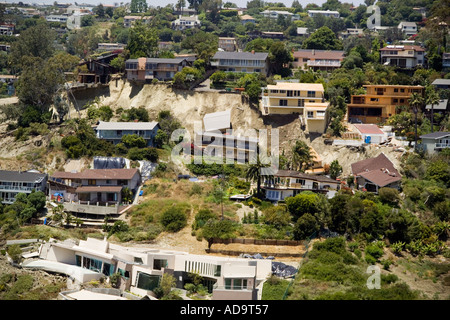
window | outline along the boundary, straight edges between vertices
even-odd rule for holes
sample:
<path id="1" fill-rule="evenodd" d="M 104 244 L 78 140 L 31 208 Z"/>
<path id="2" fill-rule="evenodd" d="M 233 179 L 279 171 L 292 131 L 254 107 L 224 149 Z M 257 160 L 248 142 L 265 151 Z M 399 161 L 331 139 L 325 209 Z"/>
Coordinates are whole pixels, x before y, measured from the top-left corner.
<path id="1" fill-rule="evenodd" d="M 316 116 L 319 117 L 324 117 L 325 115 L 325 111 L 316 111 Z"/>
<path id="2" fill-rule="evenodd" d="M 314 112 L 312 111 L 308 111 L 307 114 L 307 118 L 314 118 Z"/>
<path id="3" fill-rule="evenodd" d="M 105 262 L 103 266 L 103 272 L 102 272 L 105 276 L 109 276 L 113 274 L 114 272 L 114 265 L 112 265 L 108 263 Z"/>
<path id="4" fill-rule="evenodd" d="M 143 264 L 143 262 L 142 258 L 138 257 L 134 257 L 134 262 L 139 264 Z"/>
<path id="5" fill-rule="evenodd" d="M 315 97 L 316 92 L 314 91 L 308 91 L 307 93 L 307 97 Z"/>
<path id="6" fill-rule="evenodd" d="M 157 287 L 158 287 L 160 279 L 160 276 L 156 275 L 151 275 L 146 273 L 140 272 L 138 272 L 137 277 L 137 282 L 136 286 L 141 289 L 151 291 Z"/>
<path id="7" fill-rule="evenodd" d="M 118 272 L 123 278 L 128 279 L 129 279 L 129 271 L 121 269 L 122 268 L 118 268 Z"/>
<path id="8" fill-rule="evenodd" d="M 304 100 L 303 99 L 299 99 L 298 102 L 298 107 L 303 107 L 304 105 Z"/>
<path id="9" fill-rule="evenodd" d="M 279 105 L 282 106 L 287 106 L 287 100 L 285 99 L 280 99 L 279 101 Z"/>
<path id="10" fill-rule="evenodd" d="M 87 269 L 95 271 L 100 273 L 102 269 L 102 261 L 100 260 L 95 259 L 86 257 L 84 257 L 82 267 Z"/>
<path id="11" fill-rule="evenodd" d="M 216 265 L 215 268 L 214 272 L 214 276 L 219 277 L 221 276 L 221 265 Z"/>
<path id="12" fill-rule="evenodd" d="M 88 185 L 96 185 L 96 180 L 94 179 L 89 179 L 88 181 Z"/>
<path id="13" fill-rule="evenodd" d="M 163 268 L 167 268 L 168 266 L 168 261 L 164 259 L 154 259 L 153 265 L 153 269 L 157 270 L 161 270 Z"/>

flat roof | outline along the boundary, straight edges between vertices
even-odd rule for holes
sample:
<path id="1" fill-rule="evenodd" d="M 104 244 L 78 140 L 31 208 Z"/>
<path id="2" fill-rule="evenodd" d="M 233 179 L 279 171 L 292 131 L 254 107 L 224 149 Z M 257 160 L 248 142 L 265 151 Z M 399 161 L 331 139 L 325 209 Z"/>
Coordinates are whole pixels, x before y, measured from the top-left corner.
<path id="1" fill-rule="evenodd" d="M 210 131 L 224 129 L 229 129 L 231 126 L 231 110 L 225 110 L 227 111 L 222 111 L 218 112 L 205 114 L 204 118 L 203 119 L 205 130 L 206 131 Z"/>
<path id="2" fill-rule="evenodd" d="M 233 52 L 219 51 L 214 55 L 213 59 L 227 59 L 248 60 L 266 60 L 268 56 L 268 53 L 264 52 Z"/>
<path id="3" fill-rule="evenodd" d="M 159 123 L 155 121 L 149 122 L 108 122 L 100 121 L 97 127 L 97 130 L 153 130 L 157 124 Z"/>
<path id="4" fill-rule="evenodd" d="M 267 85 L 267 88 L 272 90 L 278 90 L 282 89 L 291 90 L 305 90 L 324 91 L 323 85 L 320 83 L 299 83 L 283 82 L 279 82 L 275 85 Z"/>
<path id="5" fill-rule="evenodd" d="M 362 134 L 379 134 L 384 135 L 384 133 L 377 125 L 373 124 L 354 124 L 354 125 L 358 131 Z"/>

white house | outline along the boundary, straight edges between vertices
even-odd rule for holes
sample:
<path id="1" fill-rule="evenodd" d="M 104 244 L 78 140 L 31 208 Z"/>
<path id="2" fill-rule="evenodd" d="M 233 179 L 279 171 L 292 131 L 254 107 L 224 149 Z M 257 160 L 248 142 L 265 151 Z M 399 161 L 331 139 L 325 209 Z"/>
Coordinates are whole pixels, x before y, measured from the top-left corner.
<path id="1" fill-rule="evenodd" d="M 418 30 L 417 28 L 417 24 L 414 22 L 409 22 L 403 21 L 399 23 L 398 28 L 399 29 L 407 36 L 411 36 L 417 34 Z"/>
<path id="2" fill-rule="evenodd" d="M 387 139 L 387 134 L 380 129 L 377 125 L 373 124 L 354 124 L 354 126 L 358 131 L 361 135 L 362 139 L 365 143 L 372 144 L 379 144 L 386 141 Z"/>
<path id="3" fill-rule="evenodd" d="M 427 153 L 432 154 L 433 154 L 440 151 L 445 148 L 450 148 L 450 132 L 434 132 L 432 133 L 419 136 L 422 140 L 422 145 Z"/>
<path id="4" fill-rule="evenodd" d="M 172 29 L 177 30 L 184 30 L 189 29 L 196 28 L 201 26 L 201 23 L 197 15 L 187 16 L 181 16 L 180 14 L 179 18 L 172 22 Z"/>
<path id="5" fill-rule="evenodd" d="M 340 14 L 338 11 L 324 10 L 308 10 L 308 15 L 309 17 L 313 17 L 318 15 L 322 15 L 326 17 L 340 18 Z"/>

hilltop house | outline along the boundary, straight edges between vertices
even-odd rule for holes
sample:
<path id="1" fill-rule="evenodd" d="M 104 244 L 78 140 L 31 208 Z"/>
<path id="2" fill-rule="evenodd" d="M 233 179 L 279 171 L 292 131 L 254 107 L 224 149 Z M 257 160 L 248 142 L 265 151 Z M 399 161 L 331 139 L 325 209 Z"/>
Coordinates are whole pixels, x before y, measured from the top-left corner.
<path id="1" fill-rule="evenodd" d="M 263 114 L 281 114 L 300 113 L 302 124 L 306 127 L 309 132 L 315 132 L 324 133 L 327 120 L 327 112 L 329 104 L 324 98 L 324 89 L 322 84 L 312 83 L 279 82 L 275 85 L 267 85 L 267 87 L 262 89 L 262 104 Z"/>
<path id="2" fill-rule="evenodd" d="M 396 67 L 410 69 L 420 65 L 425 65 L 425 49 L 419 46 L 413 45 L 389 45 L 385 47 L 380 49 L 380 53 L 381 63 L 385 65 L 396 66 Z"/>
<path id="3" fill-rule="evenodd" d="M 270 179 L 265 178 L 262 188 L 265 192 L 266 199 L 273 201 L 277 201 L 284 200 L 288 197 L 294 196 L 303 191 L 311 191 L 325 194 L 331 197 L 335 194 L 332 192 L 328 195 L 328 191 L 335 191 L 340 189 L 340 182 L 325 176 L 305 174 L 297 171 L 287 170 L 278 170 Z"/>
<path id="4" fill-rule="evenodd" d="M 96 128 L 96 132 L 97 138 L 106 140 L 116 144 L 120 142 L 123 136 L 128 135 L 134 134 L 145 139 L 147 146 L 154 146 L 154 139 L 160 127 L 158 123 L 154 121 L 150 122 L 108 122 L 100 121 Z"/>
<path id="5" fill-rule="evenodd" d="M 393 164 L 386 156 L 383 152 L 375 158 L 371 158 L 356 162 L 351 165 L 352 174 L 355 178 L 357 189 L 365 189 L 370 192 L 378 193 L 380 188 L 387 187 L 399 189 L 400 187 L 402 177 Z"/>
<path id="6" fill-rule="evenodd" d="M 340 14 L 338 11 L 324 10 L 308 10 L 308 16 L 310 17 L 314 17 L 318 15 L 322 15 L 329 18 L 331 17 L 334 18 L 340 18 Z"/>
<path id="7" fill-rule="evenodd" d="M 380 129 L 377 125 L 373 124 L 354 124 L 354 126 L 360 134 L 364 142 L 369 144 L 371 143 L 375 144 L 379 144 L 386 141 L 387 139 L 387 134 Z"/>
<path id="8" fill-rule="evenodd" d="M 142 23 L 149 23 L 153 17 L 151 16 L 124 16 L 124 27 L 127 28 L 132 27 L 136 21 L 142 21 Z"/>
<path id="9" fill-rule="evenodd" d="M 256 22 L 254 18 L 252 16 L 248 15 L 243 15 L 239 16 L 240 19 L 242 24 L 245 25 L 247 23 L 252 23 L 254 24 Z"/>
<path id="10" fill-rule="evenodd" d="M 149 81 L 155 79 L 162 81 L 165 81 L 173 79 L 174 75 L 185 67 L 192 64 L 185 58 L 147 58 L 143 57 L 136 59 L 130 59 L 125 62 L 125 67 L 127 78 L 127 80 L 140 81 Z"/>
<path id="11" fill-rule="evenodd" d="M 420 139 L 422 139 L 422 143 L 421 144 L 426 152 L 429 154 L 433 154 L 441 151 L 446 148 L 450 148 L 450 132 L 433 132 L 433 133 L 422 135 L 421 134 Z"/>
<path id="12" fill-rule="evenodd" d="M 219 37 L 218 40 L 218 48 L 228 52 L 232 52 L 237 51 L 237 45 L 236 38 L 232 37 Z"/>
<path id="13" fill-rule="evenodd" d="M 41 269 L 69 275 L 80 283 L 84 283 L 117 273 L 121 275 L 118 285 L 120 289 L 141 297 L 154 296 L 153 290 L 159 285 L 162 277 L 165 273 L 172 274 L 176 281 L 176 288 L 184 288 L 185 284 L 190 282 L 189 274 L 193 272 L 198 273 L 202 279 L 202 283 L 212 295 L 212 300 L 256 300 L 261 298 L 262 285 L 265 280 L 272 272 L 272 261 L 268 259 L 252 259 L 203 255 L 196 255 L 170 250 L 162 250 L 151 248 L 140 248 L 126 247 L 93 238 L 87 238 L 87 240 L 80 240 L 78 244 L 70 242 L 48 242 L 43 244 L 40 250 L 39 258 L 23 264 L 25 268 Z"/>
<path id="14" fill-rule="evenodd" d="M 385 121 L 391 116 L 397 114 L 397 106 L 409 106 L 409 100 L 411 93 L 416 92 L 423 94 L 424 87 L 420 86 L 396 85 L 365 85 L 362 87 L 366 88 L 366 94 L 354 95 L 351 96 L 351 102 L 347 105 L 348 111 L 347 113 L 349 122 L 351 122 L 355 119 L 358 119 L 364 123 L 372 123 L 376 124 Z"/>
<path id="15" fill-rule="evenodd" d="M 44 174 L 33 171 L 12 171 L 0 170 L 0 198 L 4 204 L 12 204 L 15 200 L 18 193 L 30 194 L 33 190 L 37 191 L 41 191 L 46 193 L 46 183 L 48 176 L 47 174 Z"/>
<path id="16" fill-rule="evenodd" d="M 362 36 L 364 35 L 364 31 L 363 29 L 355 28 L 347 28 L 346 30 L 341 32 L 340 35 L 341 39 L 345 39 L 351 36 Z"/>
<path id="17" fill-rule="evenodd" d="M 64 210 L 81 219 L 85 225 L 100 226 L 104 221 L 104 217 L 117 218 L 130 204 L 124 201 L 122 192 L 124 188 L 128 188 L 133 194 L 133 199 L 141 182 L 141 176 L 138 169 L 89 169 L 81 172 L 56 172 L 48 179 L 49 193 L 51 198 L 64 205 Z"/>
<path id="18" fill-rule="evenodd" d="M 293 52 L 293 56 L 294 60 L 293 64 L 294 68 L 305 69 L 303 70 L 311 68 L 316 71 L 318 70 L 331 71 L 341 67 L 341 64 L 344 58 L 345 51 L 327 50 L 304 49 Z"/>
<path id="19" fill-rule="evenodd" d="M 219 51 L 211 58 L 211 66 L 215 67 L 219 70 L 223 71 L 236 72 L 257 73 L 261 73 L 268 76 L 269 68 L 268 53 L 256 52 L 229 52 Z"/>
<path id="20" fill-rule="evenodd" d="M 417 28 L 417 24 L 414 22 L 409 22 L 403 21 L 399 23 L 398 28 L 404 34 L 409 37 L 410 36 L 417 34 L 418 30 Z"/>
<path id="21" fill-rule="evenodd" d="M 277 19 L 278 19 L 279 16 L 282 16 L 286 18 L 290 18 L 293 21 L 301 19 L 299 18 L 301 17 L 297 14 L 294 14 L 288 11 L 269 10 L 265 10 L 260 13 L 261 14 L 266 18 Z"/>
<path id="22" fill-rule="evenodd" d="M 113 53 L 107 54 L 94 58 L 90 58 L 83 62 L 79 63 L 79 67 L 85 65 L 89 71 L 83 72 L 78 73 L 78 81 L 81 83 L 99 83 L 106 84 L 111 80 L 111 75 L 118 71 L 118 70 L 110 65 L 111 61 L 117 57 L 119 53 L 115 52 Z"/>
<path id="23" fill-rule="evenodd" d="M 1 24 L 0 27 L 0 35 L 4 35 L 11 36 L 14 34 L 15 25 L 11 24 Z"/>
<path id="24" fill-rule="evenodd" d="M 187 16 L 182 16 L 180 15 L 178 19 L 177 19 L 171 23 L 172 29 L 182 31 L 188 29 L 197 28 L 201 26 L 201 23 L 197 15 Z"/>

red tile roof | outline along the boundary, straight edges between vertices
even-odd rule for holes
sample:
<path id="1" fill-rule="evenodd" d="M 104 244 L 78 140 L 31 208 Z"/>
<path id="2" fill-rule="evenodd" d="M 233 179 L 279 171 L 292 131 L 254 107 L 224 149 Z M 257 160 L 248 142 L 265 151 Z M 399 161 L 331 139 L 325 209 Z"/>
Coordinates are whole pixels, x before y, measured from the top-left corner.
<path id="1" fill-rule="evenodd" d="M 401 50 L 410 50 L 421 51 L 425 51 L 425 49 L 419 46 L 413 45 L 396 45 L 394 46 L 387 46 L 383 48 L 380 49 L 380 51 L 384 51 Z"/>
<path id="2" fill-rule="evenodd" d="M 112 179 L 121 180 L 128 180 L 133 178 L 138 171 L 135 167 L 134 169 L 91 169 L 85 170 L 81 172 L 76 173 L 70 172 L 56 172 L 51 176 L 52 178 L 71 179 L 103 179 L 114 180 Z"/>

